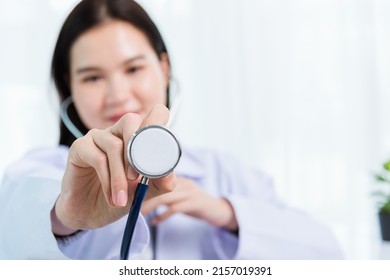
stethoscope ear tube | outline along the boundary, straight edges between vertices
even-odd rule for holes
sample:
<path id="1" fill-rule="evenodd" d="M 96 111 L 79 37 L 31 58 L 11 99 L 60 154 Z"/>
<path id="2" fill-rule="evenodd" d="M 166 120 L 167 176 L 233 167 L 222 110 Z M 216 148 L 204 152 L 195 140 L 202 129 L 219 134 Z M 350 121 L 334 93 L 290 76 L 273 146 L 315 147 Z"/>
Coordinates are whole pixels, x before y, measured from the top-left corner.
<path id="1" fill-rule="evenodd" d="M 60 117 L 66 127 L 71 133 L 75 138 L 79 138 L 83 136 L 85 136 L 80 131 L 74 124 L 71 120 L 67 112 L 68 110 L 68 108 L 73 101 L 71 96 L 69 96 L 61 103 L 60 108 Z"/>

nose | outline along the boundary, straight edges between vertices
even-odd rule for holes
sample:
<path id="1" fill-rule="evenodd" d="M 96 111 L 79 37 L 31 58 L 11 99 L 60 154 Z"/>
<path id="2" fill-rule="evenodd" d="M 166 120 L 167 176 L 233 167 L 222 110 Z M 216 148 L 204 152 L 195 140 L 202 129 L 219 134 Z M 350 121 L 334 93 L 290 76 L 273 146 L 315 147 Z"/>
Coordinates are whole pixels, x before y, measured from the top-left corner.
<path id="1" fill-rule="evenodd" d="M 106 101 L 107 105 L 112 106 L 114 106 L 118 104 L 123 104 L 123 102 L 127 101 L 132 94 L 131 84 L 120 76 L 114 76 L 109 80 L 106 97 Z"/>

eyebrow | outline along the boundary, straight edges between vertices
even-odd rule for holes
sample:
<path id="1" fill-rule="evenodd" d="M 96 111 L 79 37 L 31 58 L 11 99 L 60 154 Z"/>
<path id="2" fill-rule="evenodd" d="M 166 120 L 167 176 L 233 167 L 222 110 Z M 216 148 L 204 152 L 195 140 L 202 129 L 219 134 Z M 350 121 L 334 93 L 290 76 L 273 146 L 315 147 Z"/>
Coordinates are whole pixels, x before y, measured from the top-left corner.
<path id="1" fill-rule="evenodd" d="M 76 74 L 80 74 L 85 72 L 98 71 L 101 69 L 99 67 L 91 66 L 86 66 L 88 67 L 83 67 L 76 70 Z M 145 56 L 143 55 L 139 55 L 134 57 L 133 57 L 124 61 L 122 64 L 122 65 L 126 65 L 135 61 L 140 60 L 145 58 Z"/>

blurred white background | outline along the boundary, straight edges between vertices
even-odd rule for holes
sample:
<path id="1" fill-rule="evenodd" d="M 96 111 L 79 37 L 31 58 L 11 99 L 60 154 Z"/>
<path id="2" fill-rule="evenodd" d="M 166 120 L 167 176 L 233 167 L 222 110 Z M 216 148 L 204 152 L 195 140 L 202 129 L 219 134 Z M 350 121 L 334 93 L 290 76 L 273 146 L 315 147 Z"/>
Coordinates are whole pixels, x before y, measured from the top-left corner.
<path id="1" fill-rule="evenodd" d="M 228 152 L 270 174 L 281 197 L 291 204 L 309 212 L 332 228 L 344 250 L 346 258 L 355 259 L 380 258 L 382 250 L 374 200 L 370 195 L 375 185 L 372 175 L 390 155 L 390 130 L 387 122 L 390 102 L 390 1 L 382 0 L 144 0 L 140 2 L 160 27 L 169 49 L 175 78 L 183 100 L 174 128 L 182 142 L 189 146 L 210 147 Z M 78 1 L 72 0 L 0 0 L 0 153 L 0 179 L 6 166 L 32 148 L 56 144 L 58 140 L 58 108 L 55 91 L 50 82 L 49 75 L 50 60 L 58 31 L 65 17 Z"/>

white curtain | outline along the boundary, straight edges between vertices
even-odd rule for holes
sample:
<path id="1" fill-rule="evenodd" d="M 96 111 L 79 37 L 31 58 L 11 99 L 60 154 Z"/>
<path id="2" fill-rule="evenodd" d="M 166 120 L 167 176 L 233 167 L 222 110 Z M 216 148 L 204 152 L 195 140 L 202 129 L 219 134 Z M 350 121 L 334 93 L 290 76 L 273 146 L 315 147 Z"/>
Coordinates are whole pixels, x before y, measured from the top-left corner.
<path id="1" fill-rule="evenodd" d="M 379 169 L 382 162 L 390 157 L 390 131 L 387 124 L 390 99 L 390 1 L 381 0 L 143 0 L 140 2 L 155 20 L 166 40 L 172 61 L 175 84 L 183 100 L 174 128 L 182 142 L 188 146 L 209 147 L 233 153 L 241 160 L 267 172 L 273 177 L 278 193 L 287 202 L 314 215 L 333 229 L 343 248 L 347 258 L 358 259 L 381 258 L 381 245 L 374 201 L 369 193 L 376 187 L 371 173 Z M 51 0 L 44 1 L 2 0 L 0 11 L 0 30 L 2 37 L 0 48 L 0 115 L 1 139 L 0 177 L 6 166 L 29 149 L 43 145 L 55 145 L 58 137 L 56 101 L 48 79 L 51 54 L 58 30 L 65 16 L 77 1 Z"/>

